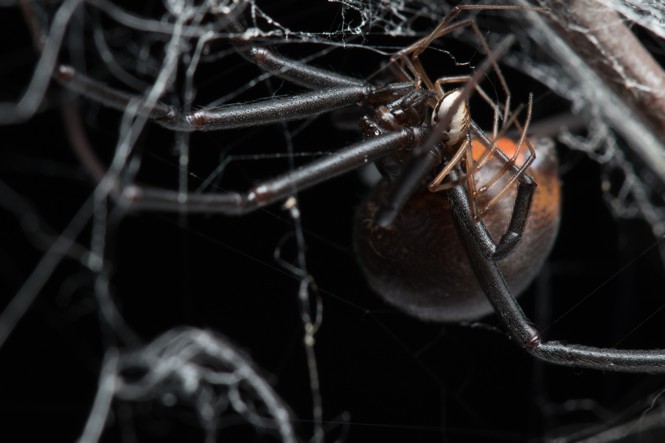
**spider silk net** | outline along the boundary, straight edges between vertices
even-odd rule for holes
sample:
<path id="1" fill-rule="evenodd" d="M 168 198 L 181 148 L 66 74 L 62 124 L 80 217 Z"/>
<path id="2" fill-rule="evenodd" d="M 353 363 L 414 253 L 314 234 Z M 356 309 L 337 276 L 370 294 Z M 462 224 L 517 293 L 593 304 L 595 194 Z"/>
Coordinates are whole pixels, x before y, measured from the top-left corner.
<path id="1" fill-rule="evenodd" d="M 358 141 L 357 122 L 366 110 L 351 108 L 299 121 L 240 130 L 179 134 L 149 122 L 145 112 L 163 102 L 187 111 L 265 99 L 303 90 L 255 67 L 239 54 L 234 45 L 251 44 L 273 48 L 286 56 L 333 71 L 378 82 L 389 81 L 388 56 L 431 31 L 451 7 L 441 1 L 208 1 L 116 2 L 101 0 L 58 1 L 0 1 L 6 20 L 0 106 L 4 166 L 0 184 L 0 203 L 3 213 L 0 356 L 3 410 L 8 421 L 0 440 L 10 442 L 18 429 L 26 441 L 46 435 L 57 440 L 102 441 L 432 441 L 480 438 L 489 441 L 613 441 L 662 433 L 661 377 L 631 377 L 564 370 L 536 363 L 509 342 L 494 318 L 463 326 L 424 324 L 386 307 L 367 287 L 356 264 L 351 240 L 355 209 L 368 187 L 360 173 L 329 182 L 246 217 L 124 212 L 111 198 L 116 187 L 140 183 L 186 192 L 210 193 L 241 189 Z M 658 330 L 663 270 L 654 249 L 665 255 L 664 171 L 643 152 L 650 143 L 661 157 L 658 132 L 644 120 L 625 111 L 625 104 L 602 78 L 591 75 L 584 57 L 559 40 L 561 33 L 536 13 L 470 11 L 491 47 L 509 32 L 519 40 L 503 60 L 514 103 L 524 103 L 529 91 L 536 96 L 533 131 L 561 142 L 563 183 L 569 189 L 560 244 L 524 306 L 552 338 L 634 348 L 663 347 Z M 481 62 L 477 39 L 466 29 L 443 39 L 422 57 L 434 76 L 466 74 Z M 661 63 L 663 7 L 655 2 L 603 1 L 629 23 L 644 48 Z M 109 109 L 84 94 L 72 94 L 51 79 L 59 63 L 66 63 L 92 78 L 136 97 L 120 110 Z M 627 75 L 622 80 L 627 89 L 648 89 Z M 474 107 L 474 117 L 489 127 L 481 106 Z M 498 101 L 501 92 L 489 79 L 487 89 Z M 563 14 L 557 21 L 571 27 Z"/>

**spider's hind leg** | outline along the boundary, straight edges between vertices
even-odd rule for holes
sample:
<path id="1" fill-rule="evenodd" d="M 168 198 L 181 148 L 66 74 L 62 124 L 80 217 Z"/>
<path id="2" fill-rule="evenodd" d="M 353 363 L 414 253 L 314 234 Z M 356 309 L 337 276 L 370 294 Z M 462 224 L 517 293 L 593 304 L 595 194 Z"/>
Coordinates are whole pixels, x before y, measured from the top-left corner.
<path id="1" fill-rule="evenodd" d="M 523 127 L 515 119 L 517 113 L 514 114 L 507 125 L 503 127 L 501 132 L 495 139 L 490 141 L 483 132 L 476 125 L 472 126 L 477 137 L 485 147 L 491 146 L 477 164 L 477 168 L 483 166 L 491 154 L 504 164 L 480 189 L 477 194 L 483 194 L 507 174 L 512 172 L 512 178 L 503 181 L 502 186 L 489 201 L 479 210 L 473 214 L 478 219 L 482 218 L 487 212 L 503 198 L 507 191 L 517 182 L 517 191 L 510 221 L 507 229 L 497 244 L 492 256 L 496 260 L 508 255 L 516 246 L 524 233 L 531 209 L 533 197 L 537 186 L 531 176 L 526 172 L 537 156 L 534 149 L 526 136 L 531 119 L 533 98 L 530 94 L 527 110 L 527 116 Z M 520 139 L 509 159 L 501 149 L 496 149 L 498 139 L 509 128 L 513 121 L 521 132 Z M 517 160 L 522 151 L 522 146 L 527 146 L 528 156 L 521 165 L 517 166 Z M 475 202 L 477 195 L 471 195 Z"/>
<path id="2" fill-rule="evenodd" d="M 459 185 L 447 191 L 458 232 L 464 243 L 474 274 L 502 322 L 513 338 L 521 347 L 535 357 L 552 364 L 609 371 L 643 373 L 665 373 L 665 349 L 643 350 L 629 350 L 593 347 L 552 341 L 542 341 L 539 332 L 526 316 L 508 286 L 494 258 L 488 256 L 485 251 L 492 239 L 482 221 L 475 221 L 471 213 L 469 197 L 463 185 Z M 459 180 L 454 169 L 451 174 L 453 180 Z"/>
<path id="3" fill-rule="evenodd" d="M 494 149 L 496 155 L 502 157 L 503 166 L 493 177 L 505 175 L 509 170 L 513 175 L 509 179 L 502 182 L 503 187 L 496 192 L 489 202 L 472 212 L 472 216 L 476 222 L 480 221 L 505 195 L 512 186 L 517 182 L 517 188 L 511 216 L 506 230 L 498 242 L 485 249 L 488 256 L 494 259 L 500 259 L 505 257 L 516 247 L 524 232 L 528 221 L 537 184 L 526 171 L 536 156 L 530 156 L 526 162 L 519 167 L 514 163 L 499 149 Z M 475 194 L 468 197 L 474 200 L 472 208 L 476 207 L 476 201 L 487 189 L 484 184 Z M 483 144 L 487 146 L 495 144 L 495 141 L 490 141 L 486 139 Z M 452 184 L 456 186 L 457 182 L 453 180 Z"/>

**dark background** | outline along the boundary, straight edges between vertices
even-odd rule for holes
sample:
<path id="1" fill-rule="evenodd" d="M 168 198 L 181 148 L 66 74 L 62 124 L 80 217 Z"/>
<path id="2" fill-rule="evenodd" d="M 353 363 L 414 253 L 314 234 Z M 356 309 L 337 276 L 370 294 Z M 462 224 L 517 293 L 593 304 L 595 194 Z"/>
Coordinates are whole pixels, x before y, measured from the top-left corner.
<path id="1" fill-rule="evenodd" d="M 299 199 L 309 272 L 315 279 L 324 308 L 323 326 L 315 338 L 328 442 L 340 437 L 347 441 L 546 441 L 560 435 L 565 442 L 585 428 L 590 435 L 644 413 L 663 384 L 663 376 L 617 374 L 549 366 L 535 360 L 510 342 L 492 316 L 476 326 L 425 324 L 388 306 L 369 290 L 354 257 L 352 235 L 355 209 L 368 189 L 359 174 L 353 173 L 301 193 Z M 178 325 L 192 325 L 220 332 L 246 351 L 292 409 L 303 441 L 311 434 L 311 405 L 297 295 L 299 280 L 274 259 L 275 249 L 284 242 L 281 258 L 294 263 L 296 250 L 292 218 L 277 204 L 242 218 L 152 213 L 124 215 L 111 211 L 107 239 L 114 297 L 128 324 L 145 342 Z M 520 299 L 527 313 L 550 338 L 584 344 L 630 348 L 664 348 L 662 307 L 663 269 L 648 226 L 642 220 L 614 220 L 602 200 L 599 166 L 579 153 L 560 148 L 563 194 L 561 232 L 550 258 L 535 283 Z M 0 441 L 73 440 L 80 435 L 94 397 L 102 355 L 108 341 L 93 294 L 94 274 L 68 258 L 61 263 L 0 352 Z M 95 185 L 73 155 L 62 124 L 60 104 L 79 107 L 95 151 L 105 162 L 111 157 L 117 138 L 119 115 L 88 101 L 67 99 L 60 87 L 53 84 L 39 113 L 27 122 L 0 128 L 0 177 L 41 217 L 42 225 L 36 231 L 5 188 L 0 208 L 0 302 L 5 307 L 37 266 L 49 241 L 37 233 L 60 233 L 93 190 Z M 191 405 L 166 406 L 156 401 L 135 403 L 115 402 L 105 441 L 131 441 L 129 429 L 142 441 L 196 441 L 203 435 Z M 211 173 L 225 154 L 262 156 L 286 152 L 283 127 L 275 126 L 191 135 L 192 186 Z M 16 100 L 27 83 L 36 58 L 18 10 L 0 9 L 6 26 L 2 26 L 2 100 Z M 296 152 L 328 152 L 359 139 L 359 133 L 340 129 L 342 120 L 358 120 L 356 109 L 288 125 Z M 138 144 L 144 158 L 138 181 L 175 188 L 178 171 L 171 133 L 151 124 Z M 234 54 L 202 66 L 197 77 L 197 103 L 204 104 L 254 78 L 259 71 Z M 239 190 L 289 167 L 286 159 L 260 158 L 230 163 L 219 186 Z M 370 50 L 339 48 L 319 58 L 316 64 L 360 77 L 371 76 L 387 58 Z M 505 69 L 515 103 L 523 102 L 531 90 L 537 99 L 534 122 L 566 109 L 566 104 L 523 74 Z M 334 28 L 339 16 L 324 9 L 302 9 L 286 4 L 272 12 L 288 26 L 304 21 L 314 29 Z M 256 434 L 246 425 L 223 425 L 219 441 L 273 441 L 270 435 Z M 298 90 L 273 79 L 240 96 L 237 101 Z M 294 58 L 318 52 L 322 45 L 280 44 L 278 50 Z M 385 45 L 402 47 L 413 39 L 367 36 L 367 47 Z M 472 49 L 446 39 L 446 48 L 462 59 L 480 60 Z M 89 226 L 78 239 L 84 246 L 89 240 Z"/>

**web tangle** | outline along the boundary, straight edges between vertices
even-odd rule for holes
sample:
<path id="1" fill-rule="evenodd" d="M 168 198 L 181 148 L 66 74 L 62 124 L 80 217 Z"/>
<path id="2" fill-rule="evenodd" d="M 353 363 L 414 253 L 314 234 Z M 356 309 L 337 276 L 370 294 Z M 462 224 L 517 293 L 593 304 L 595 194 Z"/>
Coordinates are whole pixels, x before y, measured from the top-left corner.
<path id="1" fill-rule="evenodd" d="M 164 103 L 186 112 L 298 93 L 302 89 L 254 66 L 238 48 L 253 45 L 275 49 L 285 56 L 346 75 L 380 83 L 390 78 L 389 56 L 429 32 L 450 9 L 441 1 L 212 1 L 114 2 L 102 0 L 66 0 L 62 2 L 0 1 L 10 26 L 5 26 L 0 110 L 2 157 L 0 184 L 1 235 L 0 400 L 7 425 L 0 440 L 49 438 L 84 441 L 432 441 L 482 438 L 489 441 L 621 441 L 662 434 L 661 377 L 630 376 L 553 368 L 534 361 L 508 341 L 492 316 L 475 324 L 443 325 L 419 322 L 385 305 L 368 288 L 355 261 L 351 237 L 357 205 L 374 181 L 372 168 L 333 180 L 245 217 L 151 212 L 127 213 L 111 196 L 118 185 L 147 183 L 181 192 L 205 193 L 246 189 L 258 181 L 327 155 L 359 139 L 358 124 L 363 110 L 345 108 L 331 114 L 257 128 L 206 132 L 177 132 L 153 123 L 146 114 Z M 517 104 L 535 93 L 533 133 L 556 139 L 561 157 L 565 198 L 561 237 L 542 275 L 520 300 L 546 334 L 601 345 L 644 348 L 662 347 L 662 298 L 665 219 L 663 200 L 662 128 L 641 103 L 659 104 L 660 92 L 625 70 L 614 82 L 597 74 L 598 60 L 614 60 L 612 52 L 590 52 L 569 41 L 597 41 L 594 26 L 562 11 L 558 2 L 544 2 L 556 19 L 525 12 L 471 12 L 492 48 L 508 33 L 517 40 L 501 61 Z M 662 8 L 637 2 L 603 1 L 607 12 L 636 37 L 643 50 L 662 64 Z M 466 75 L 483 60 L 472 35 L 463 29 L 438 43 L 422 57 L 436 75 Z M 53 80 L 62 64 L 136 98 L 120 106 L 104 106 L 94 97 Z M 491 126 L 491 117 L 472 101 L 482 123 Z M 498 94 L 498 84 L 489 84 L 490 94 Z"/>

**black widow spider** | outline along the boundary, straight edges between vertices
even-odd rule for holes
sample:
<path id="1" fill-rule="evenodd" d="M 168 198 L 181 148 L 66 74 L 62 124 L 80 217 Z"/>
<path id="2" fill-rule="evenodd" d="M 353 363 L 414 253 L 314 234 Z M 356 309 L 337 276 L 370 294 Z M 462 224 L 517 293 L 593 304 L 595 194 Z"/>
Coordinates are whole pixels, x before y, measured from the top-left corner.
<path id="1" fill-rule="evenodd" d="M 380 165 L 388 188 L 374 216 L 377 228 L 389 229 L 411 196 L 444 165 L 440 174 L 430 182 L 430 190 L 443 191 L 449 201 L 455 224 L 477 281 L 514 340 L 535 357 L 554 364 L 627 372 L 665 372 L 665 350 L 626 350 L 590 347 L 553 341 L 543 342 L 521 309 L 496 262 L 510 255 L 522 237 L 529 216 L 535 184 L 527 170 L 535 154 L 526 136 L 532 104 L 529 100 L 524 126 L 515 121 L 518 113 L 510 110 L 510 94 L 496 62 L 510 44 L 509 38 L 491 52 L 472 18 L 454 22 L 459 13 L 468 9 L 502 10 L 515 9 L 534 9 L 508 6 L 466 6 L 455 7 L 431 34 L 393 56 L 392 61 L 401 71 L 401 81 L 380 86 L 287 59 L 265 49 L 239 44 L 237 49 L 259 67 L 281 78 L 312 90 L 298 95 L 187 113 L 160 102 L 145 107 L 137 97 L 113 89 L 88 77 L 65 65 L 56 67 L 55 77 L 68 88 L 105 105 L 123 111 L 133 106 L 135 113 L 176 131 L 210 131 L 269 124 L 306 118 L 353 104 L 372 106 L 376 111 L 364 119 L 362 126 L 368 138 L 338 151 L 335 155 L 317 160 L 299 169 L 285 173 L 254 187 L 245 193 L 191 194 L 134 185 L 123 187 L 115 182 L 109 189 L 120 206 L 132 211 L 148 210 L 215 213 L 239 215 L 287 198 L 300 191 L 369 163 L 387 159 Z M 469 26 L 478 37 L 487 58 L 472 77 L 446 78 L 431 82 L 420 63 L 419 55 L 436 39 L 456 29 Z M 482 217 L 515 181 L 517 193 L 507 230 L 497 243 L 489 233 Z M 471 120 L 467 100 L 474 89 L 494 108 L 495 120 L 493 136 L 489 137 Z M 495 105 L 478 85 L 480 79 L 492 67 L 507 95 L 504 105 Z M 499 147 L 496 140 L 513 124 L 522 132 L 516 154 L 509 158 Z M 474 175 L 491 157 L 504 164 L 489 184 L 475 189 Z M 477 208 L 478 196 L 508 172 L 510 176 L 496 196 L 481 208 Z M 481 142 L 486 151 L 478 161 L 471 158 L 470 149 L 473 141 Z M 529 158 L 518 166 L 517 157 L 523 145 L 531 152 Z M 463 88 L 443 93 L 442 84 L 464 83 Z M 499 120 L 503 126 L 497 131 Z"/>

